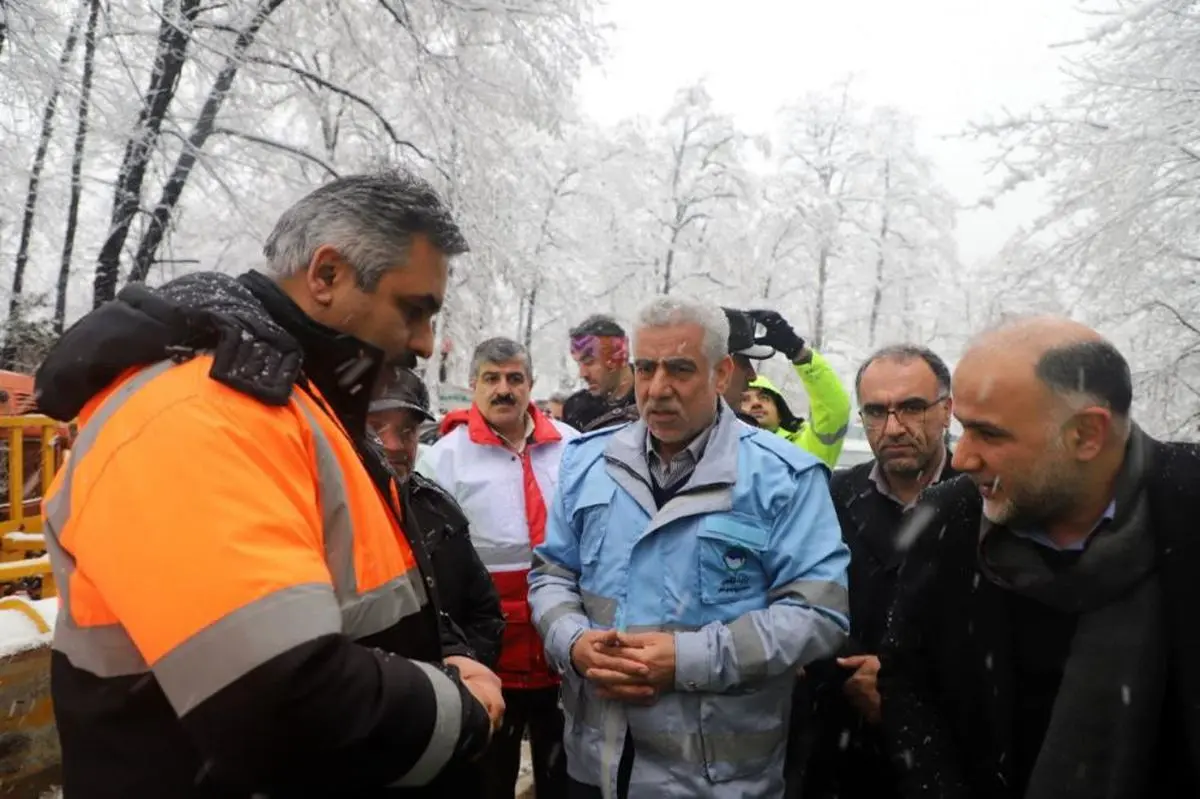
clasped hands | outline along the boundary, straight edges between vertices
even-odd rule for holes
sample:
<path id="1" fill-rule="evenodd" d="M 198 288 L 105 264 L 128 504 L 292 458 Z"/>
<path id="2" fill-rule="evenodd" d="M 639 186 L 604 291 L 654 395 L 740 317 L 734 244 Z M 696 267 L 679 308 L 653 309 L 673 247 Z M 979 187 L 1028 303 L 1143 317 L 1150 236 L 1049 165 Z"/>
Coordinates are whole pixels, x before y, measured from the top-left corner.
<path id="1" fill-rule="evenodd" d="M 577 671 L 597 686 L 597 693 L 603 698 L 639 704 L 654 704 L 660 693 L 673 687 L 675 680 L 675 640 L 672 634 L 659 632 L 637 633 L 624 633 L 616 631 L 587 630 L 577 639 L 571 650 L 571 659 Z"/>

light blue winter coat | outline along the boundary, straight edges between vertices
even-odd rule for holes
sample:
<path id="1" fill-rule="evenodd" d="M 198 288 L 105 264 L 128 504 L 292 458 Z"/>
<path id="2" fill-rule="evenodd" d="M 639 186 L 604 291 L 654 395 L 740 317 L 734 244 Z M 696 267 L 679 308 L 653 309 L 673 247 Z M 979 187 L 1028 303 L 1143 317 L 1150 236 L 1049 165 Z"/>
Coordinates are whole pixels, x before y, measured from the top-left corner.
<path id="1" fill-rule="evenodd" d="M 846 572 L 849 559 L 827 486 L 827 470 L 816 458 L 776 435 L 744 425 L 725 405 L 701 459 L 682 490 L 660 509 L 655 509 L 645 451 L 646 426 L 643 421 L 586 435 L 567 445 L 543 544 L 536 548 L 529 580 L 532 612 L 551 662 L 563 673 L 563 702 L 567 720 L 564 739 L 570 776 L 615 797 L 617 769 L 627 727 L 636 745 L 629 799 L 648 797 L 780 797 L 783 793 L 783 767 L 791 694 L 797 667 L 837 652 L 848 631 Z M 676 636 L 676 685 L 650 707 L 603 700 L 569 663 L 570 647 L 584 630 L 616 628 L 631 632 L 670 631 Z"/>

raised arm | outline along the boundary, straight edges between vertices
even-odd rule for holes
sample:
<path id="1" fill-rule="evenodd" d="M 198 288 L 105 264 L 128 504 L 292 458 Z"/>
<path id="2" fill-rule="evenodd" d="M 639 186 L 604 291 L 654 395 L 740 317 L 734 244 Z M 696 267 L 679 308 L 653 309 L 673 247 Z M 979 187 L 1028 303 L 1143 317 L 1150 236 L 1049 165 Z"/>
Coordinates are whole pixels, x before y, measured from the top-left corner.
<path id="1" fill-rule="evenodd" d="M 850 397 L 841 380 L 826 359 L 820 354 L 811 350 L 806 350 L 811 356 L 811 360 L 792 364 L 803 384 L 809 401 L 809 418 L 794 440 L 797 445 L 824 461 L 830 468 L 834 468 L 840 456 L 848 428 L 851 410 Z"/>

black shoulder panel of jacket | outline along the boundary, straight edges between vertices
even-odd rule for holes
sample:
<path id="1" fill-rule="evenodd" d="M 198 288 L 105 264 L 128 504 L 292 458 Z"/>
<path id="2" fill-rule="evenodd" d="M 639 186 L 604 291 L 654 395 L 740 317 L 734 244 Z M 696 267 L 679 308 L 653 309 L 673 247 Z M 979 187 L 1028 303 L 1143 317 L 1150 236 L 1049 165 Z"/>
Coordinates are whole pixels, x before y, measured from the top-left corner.
<path id="1" fill-rule="evenodd" d="M 920 495 L 918 504 L 932 504 L 941 512 L 978 510 L 982 504 L 982 498 L 975 484 L 965 475 L 955 473 L 952 477 L 945 477 L 940 481 L 925 488 Z"/>
<path id="2" fill-rule="evenodd" d="M 84 316 L 69 329 L 50 351 L 35 375 L 40 411 L 59 420 L 73 420 L 86 403 L 127 370 L 173 357 L 184 359 L 201 350 L 213 350 L 215 360 L 209 374 L 216 380 L 270 405 L 286 405 L 302 365 L 301 349 L 294 338 L 273 321 L 250 291 L 237 279 L 217 273 L 195 273 L 178 278 L 154 290 L 138 283 L 125 287 L 113 301 Z"/>
<path id="3" fill-rule="evenodd" d="M 197 706 L 181 720 L 219 781 L 275 795 L 351 795 L 356 791 L 388 786 L 404 776 L 423 755 L 439 718 L 436 696 L 427 676 L 409 659 L 356 644 L 337 634 L 312 640 L 268 661 Z M 458 685 L 462 703 L 462 733 L 448 768 L 474 758 L 487 746 L 489 723 L 486 713 L 451 669 L 446 672 Z"/>
<path id="4" fill-rule="evenodd" d="M 639 420 L 639 413 L 635 404 L 626 404 L 611 409 L 587 423 L 579 432 L 591 432 L 613 426 L 625 424 Z"/>
<path id="5" fill-rule="evenodd" d="M 586 389 L 581 389 L 568 397 L 563 403 L 563 422 L 577 430 L 580 430 L 600 414 L 604 413 L 607 407 L 602 399 L 593 395 Z"/>

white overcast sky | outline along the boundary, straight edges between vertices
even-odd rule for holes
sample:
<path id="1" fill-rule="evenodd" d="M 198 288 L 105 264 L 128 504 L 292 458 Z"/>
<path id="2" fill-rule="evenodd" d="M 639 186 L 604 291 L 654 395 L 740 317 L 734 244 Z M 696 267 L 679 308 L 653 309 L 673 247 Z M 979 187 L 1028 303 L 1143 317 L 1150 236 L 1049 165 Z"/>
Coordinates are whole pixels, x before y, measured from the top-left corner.
<path id="1" fill-rule="evenodd" d="M 1073 39 L 1096 21 L 1081 14 L 1074 0 L 608 0 L 605 16 L 613 24 L 609 55 L 603 66 L 585 74 L 581 94 L 585 112 L 606 124 L 634 114 L 657 117 L 665 111 L 676 88 L 704 76 L 716 103 L 749 131 L 767 129 L 777 108 L 808 91 L 826 88 L 847 74 L 855 74 L 855 95 L 865 103 L 898 105 L 918 118 L 925 150 L 939 166 L 941 182 L 964 203 L 973 202 L 991 182 L 980 162 L 986 151 L 965 142 L 946 140 L 967 122 L 1006 107 L 1018 110 L 1054 97 L 1062 88 L 1058 66 L 1065 52 L 1050 45 Z M 1036 192 L 1027 192 L 1000 203 L 995 211 L 976 210 L 959 213 L 958 238 L 963 259 L 972 261 L 992 256 L 1021 223 L 1037 212 Z"/>

